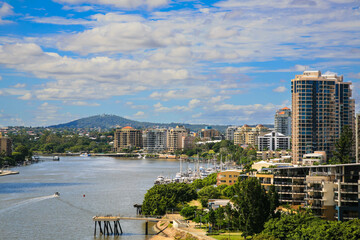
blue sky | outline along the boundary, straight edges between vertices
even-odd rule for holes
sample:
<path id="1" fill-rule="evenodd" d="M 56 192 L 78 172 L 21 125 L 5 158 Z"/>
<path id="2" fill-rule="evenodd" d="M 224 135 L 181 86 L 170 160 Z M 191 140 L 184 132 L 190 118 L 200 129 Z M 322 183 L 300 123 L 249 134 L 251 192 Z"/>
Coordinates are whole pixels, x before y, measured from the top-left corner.
<path id="1" fill-rule="evenodd" d="M 353 97 L 360 103 L 360 1 L 338 0 L 270 0 L 266 1 L 254 0 L 200 1 L 140 0 L 0 0 L 0 126 L 47 126 L 98 114 L 113 114 L 140 121 L 163 122 L 176 122 L 237 125 L 263 123 L 272 123 L 276 109 L 286 106 L 291 107 L 290 81 L 296 74 L 300 74 L 305 70 L 319 70 L 344 75 L 344 80 L 353 82 Z"/>

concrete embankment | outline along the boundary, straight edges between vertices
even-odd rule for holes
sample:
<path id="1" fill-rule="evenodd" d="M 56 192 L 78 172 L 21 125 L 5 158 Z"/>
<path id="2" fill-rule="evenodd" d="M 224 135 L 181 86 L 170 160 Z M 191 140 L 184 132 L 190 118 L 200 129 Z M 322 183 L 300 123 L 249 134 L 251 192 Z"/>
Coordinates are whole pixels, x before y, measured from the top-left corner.
<path id="1" fill-rule="evenodd" d="M 19 172 L 17 171 L 6 170 L 2 170 L 2 172 L 0 169 L 0 176 L 4 176 L 9 175 L 19 174 Z"/>
<path id="2" fill-rule="evenodd" d="M 179 225 L 175 223 L 174 223 L 169 226 L 170 222 L 165 222 L 159 221 L 154 227 L 158 232 L 164 229 L 166 229 L 162 232 L 162 236 L 158 235 L 151 238 L 151 240 L 168 240 L 177 239 L 181 240 L 185 239 L 189 239 L 192 237 L 191 239 L 203 240 L 213 240 L 215 239 L 208 236 L 207 237 L 205 231 L 199 229 L 195 229 L 195 223 L 193 224 L 191 223 L 186 226 L 188 227 L 181 227 L 177 228 L 173 225 Z M 173 214 L 173 216 L 169 215 L 166 217 L 172 219 L 173 217 L 174 221 L 181 220 L 181 217 L 177 214 Z"/>

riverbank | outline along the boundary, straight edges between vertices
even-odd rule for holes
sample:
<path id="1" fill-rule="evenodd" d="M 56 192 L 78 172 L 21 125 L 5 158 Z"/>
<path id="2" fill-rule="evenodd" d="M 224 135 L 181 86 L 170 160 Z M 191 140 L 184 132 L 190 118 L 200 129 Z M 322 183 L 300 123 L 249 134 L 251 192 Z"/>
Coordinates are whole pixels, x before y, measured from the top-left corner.
<path id="1" fill-rule="evenodd" d="M 159 221 L 155 226 L 157 232 L 162 231 L 163 236 L 158 235 L 151 238 L 151 240 L 171 240 L 176 239 L 183 240 L 181 239 L 202 240 L 214 240 L 214 238 L 207 236 L 206 235 L 206 231 L 203 229 L 199 229 L 195 227 L 197 223 L 190 221 L 187 222 L 186 226 L 183 226 L 182 222 L 184 221 L 183 217 L 178 214 L 166 214 L 165 218 L 173 220 L 172 224 L 167 221 Z M 173 223 L 176 221 L 177 221 L 177 223 Z M 178 227 L 174 226 L 178 225 Z"/>
<path id="2" fill-rule="evenodd" d="M 4 170 L 0 170 L 0 176 L 4 176 L 11 175 L 19 174 L 19 171 Z"/>

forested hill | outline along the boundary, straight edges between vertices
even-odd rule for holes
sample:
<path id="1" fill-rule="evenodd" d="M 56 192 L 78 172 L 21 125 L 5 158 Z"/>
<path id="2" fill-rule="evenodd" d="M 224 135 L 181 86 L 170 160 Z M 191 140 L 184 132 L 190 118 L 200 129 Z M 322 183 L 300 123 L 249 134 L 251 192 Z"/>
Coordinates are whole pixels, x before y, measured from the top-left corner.
<path id="1" fill-rule="evenodd" d="M 141 122 L 128 119 L 118 116 L 114 115 L 102 114 L 104 115 L 99 115 L 83 118 L 73 121 L 67 123 L 49 126 L 51 128 L 94 128 L 99 127 L 105 129 L 109 129 L 114 128 L 117 126 L 125 127 L 126 126 L 130 126 L 139 129 L 143 128 L 156 127 L 168 128 L 169 127 L 176 127 L 177 125 L 181 125 L 193 131 L 197 131 L 202 129 L 210 125 L 201 124 L 196 124 L 174 123 L 159 123 Z M 220 130 L 218 131 L 224 132 L 227 127 L 226 125 L 211 125 L 215 129 Z"/>

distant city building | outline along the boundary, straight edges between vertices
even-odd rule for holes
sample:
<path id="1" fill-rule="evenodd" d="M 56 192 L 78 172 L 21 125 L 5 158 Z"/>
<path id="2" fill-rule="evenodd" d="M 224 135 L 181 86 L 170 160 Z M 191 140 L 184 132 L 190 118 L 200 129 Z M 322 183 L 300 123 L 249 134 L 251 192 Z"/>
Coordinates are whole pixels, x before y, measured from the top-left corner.
<path id="1" fill-rule="evenodd" d="M 356 155 L 356 162 L 359 163 L 360 163 L 360 114 L 359 112 L 356 116 L 356 122 L 355 139 Z"/>
<path id="2" fill-rule="evenodd" d="M 269 132 L 269 129 L 260 124 L 255 127 L 251 127 L 245 124 L 245 125 L 240 128 L 237 129 L 234 134 L 234 144 L 239 145 L 250 145 L 254 146 L 258 145 L 258 136 L 262 136 Z"/>
<path id="3" fill-rule="evenodd" d="M 275 116 L 274 127 L 275 131 L 283 134 L 286 136 L 291 136 L 291 111 L 289 108 L 285 107 L 276 112 Z"/>
<path id="4" fill-rule="evenodd" d="M 114 136 L 114 148 L 115 152 L 120 152 L 124 149 L 127 149 L 135 147 L 135 148 L 140 147 L 142 147 L 142 134 L 141 130 L 138 130 L 133 128 L 129 126 L 128 126 L 121 129 L 116 129 Z"/>
<path id="5" fill-rule="evenodd" d="M 201 131 L 198 132 L 198 136 L 203 140 L 212 140 L 220 137 L 220 132 L 218 130 L 214 129 L 211 128 L 213 127 L 206 127 L 206 128 L 201 130 Z"/>
<path id="6" fill-rule="evenodd" d="M 226 129 L 225 138 L 225 139 L 230 141 L 234 141 L 234 135 L 235 131 L 240 127 L 236 126 L 230 126 Z"/>
<path id="7" fill-rule="evenodd" d="M 143 141 L 143 147 L 146 151 L 151 152 L 158 152 L 166 150 L 167 146 L 167 129 L 148 129 L 144 131 L 142 137 Z"/>
<path id="8" fill-rule="evenodd" d="M 171 128 L 173 129 L 168 130 L 167 137 L 167 148 L 169 152 L 173 152 L 177 150 L 181 150 L 184 149 L 184 144 L 183 137 L 186 137 L 188 134 L 188 130 L 185 128 L 181 126 L 177 126 L 176 128 Z"/>
<path id="9" fill-rule="evenodd" d="M 258 139 L 258 146 L 260 151 L 270 150 L 274 151 L 279 149 L 280 150 L 286 150 L 291 148 L 290 143 L 290 137 L 280 133 L 273 131 L 270 133 L 266 134 L 263 136 L 259 136 Z"/>
<path id="10" fill-rule="evenodd" d="M 291 81 L 292 86 L 291 90 L 292 94 L 292 142 L 293 158 L 294 164 L 301 164 L 302 158 L 304 154 L 311 153 L 318 151 L 325 151 L 328 158 L 331 158 L 335 143 L 339 137 L 344 126 L 347 125 L 354 131 L 354 116 L 355 102 L 352 98 L 351 82 L 343 82 L 343 76 L 338 76 L 334 74 L 330 75 L 322 75 L 320 71 L 306 71 L 301 75 L 297 75 Z"/>
<path id="11" fill-rule="evenodd" d="M 181 137 L 183 138 L 183 143 L 184 149 L 191 149 L 195 147 L 196 145 L 195 146 L 195 141 L 196 137 L 191 135 L 187 135 L 189 136 L 185 136 Z"/>
<path id="12" fill-rule="evenodd" d="M 12 142 L 11 138 L 2 136 L 0 132 L 0 153 L 3 154 L 3 153 L 8 156 L 12 155 Z"/>

